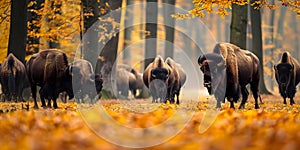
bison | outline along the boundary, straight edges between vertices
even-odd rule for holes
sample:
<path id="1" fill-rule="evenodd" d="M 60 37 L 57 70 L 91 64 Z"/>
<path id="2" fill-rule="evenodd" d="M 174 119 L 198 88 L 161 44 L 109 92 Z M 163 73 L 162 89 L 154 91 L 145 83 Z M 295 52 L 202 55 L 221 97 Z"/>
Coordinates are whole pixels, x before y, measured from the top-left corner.
<path id="1" fill-rule="evenodd" d="M 73 91 L 75 95 L 76 100 L 78 103 L 83 102 L 83 99 L 87 96 L 92 99 L 101 92 L 102 86 L 102 80 L 100 76 L 99 75 L 95 75 L 94 72 L 93 68 L 90 62 L 86 60 L 82 59 L 78 59 L 71 63 L 73 76 Z M 95 87 L 96 85 L 96 89 Z"/>
<path id="2" fill-rule="evenodd" d="M 173 72 L 174 72 L 175 76 L 175 79 L 176 81 L 172 90 L 173 90 L 172 93 L 173 93 L 172 95 L 176 96 L 176 104 L 179 104 L 179 96 L 181 88 L 184 84 L 186 80 L 186 74 L 182 66 L 174 61 L 172 58 L 168 57 L 165 61 L 165 63 L 166 63 L 171 67 Z M 175 101 L 175 97 L 172 97 L 173 102 Z"/>
<path id="3" fill-rule="evenodd" d="M 124 64 L 118 64 L 116 68 L 117 72 L 117 87 L 120 89 L 117 91 L 123 91 L 124 96 L 126 97 L 128 96 L 128 87 L 132 94 L 135 98 L 140 97 L 143 92 L 144 88 L 145 90 L 142 78 L 142 74 L 139 73 L 133 68 L 128 65 Z M 125 91 L 119 88 L 120 87 L 125 86 L 123 85 L 128 85 L 127 90 L 127 91 Z M 125 82 L 127 83 L 124 83 Z"/>
<path id="4" fill-rule="evenodd" d="M 74 97 L 72 86 L 72 67 L 68 65 L 68 60 L 66 54 L 58 50 L 52 49 L 47 49 L 35 54 L 27 61 L 26 66 L 27 73 L 31 88 L 32 96 L 34 100 L 34 108 L 38 110 L 38 107 L 36 99 L 36 95 L 37 85 L 41 87 L 40 91 L 39 91 L 42 104 L 42 107 L 46 108 L 45 97 L 48 101 L 48 107 L 51 107 L 51 98 L 53 101 L 53 107 L 58 108 L 56 100 L 59 94 L 60 93 L 66 91 L 70 99 Z"/>
<path id="5" fill-rule="evenodd" d="M 276 80 L 278 84 L 279 90 L 280 93 L 284 100 L 283 103 L 286 104 L 286 98 L 290 98 L 290 103 L 291 105 L 295 104 L 294 99 L 294 98 L 296 91 L 296 87 L 298 84 L 300 80 L 300 68 L 299 64 L 297 60 L 291 56 L 289 52 L 284 52 L 278 64 L 274 65 L 275 75 Z"/>
<path id="6" fill-rule="evenodd" d="M 258 98 L 260 98 L 258 89 L 260 77 L 260 62 L 256 55 L 246 50 L 243 50 L 237 46 L 229 43 L 217 43 L 212 53 L 208 53 L 203 55 L 199 57 L 198 62 L 200 69 L 204 75 L 204 85 L 208 90 L 210 94 L 214 94 L 217 100 L 217 108 L 221 107 L 221 101 L 225 102 L 225 97 L 230 103 L 230 107 L 234 109 L 234 102 L 238 101 L 240 97 L 240 92 L 242 95 L 242 101 L 239 107 L 239 109 L 245 108 L 245 104 L 248 98 L 249 93 L 246 87 L 247 84 L 249 84 L 255 100 L 255 109 L 259 108 L 258 102 Z M 223 92 L 226 95 L 222 95 Z"/>
<path id="7" fill-rule="evenodd" d="M 174 103 L 174 98 L 173 100 L 175 94 L 173 89 L 175 89 L 179 84 L 179 80 L 175 79 L 179 77 L 178 72 L 174 71 L 168 64 L 164 62 L 163 58 L 161 56 L 157 56 L 154 60 L 154 61 L 149 64 L 145 70 L 143 74 L 143 79 L 144 83 L 149 89 L 149 91 L 152 96 L 152 102 L 158 102 L 158 98 L 161 102 L 166 102 L 166 100 L 168 100 L 172 103 Z"/>
<path id="8" fill-rule="evenodd" d="M 26 81 L 26 72 L 24 64 L 19 60 L 11 53 L 7 56 L 7 57 L 5 61 L 2 63 L 1 68 L 1 77 L 2 91 L 4 94 L 5 99 L 3 100 L 8 100 L 15 99 L 16 103 L 18 101 L 24 101 L 22 94 L 23 92 L 24 84 Z"/>

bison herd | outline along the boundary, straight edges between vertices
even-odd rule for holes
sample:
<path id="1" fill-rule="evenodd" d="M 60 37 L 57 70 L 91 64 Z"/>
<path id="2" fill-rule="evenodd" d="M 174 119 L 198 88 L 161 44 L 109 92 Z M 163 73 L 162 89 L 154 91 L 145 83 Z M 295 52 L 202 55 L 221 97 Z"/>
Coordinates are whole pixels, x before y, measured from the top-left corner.
<path id="1" fill-rule="evenodd" d="M 107 81 L 108 75 L 102 72 L 111 72 L 112 65 L 103 66 L 99 74 L 94 73 L 93 67 L 89 61 L 80 59 L 69 64 L 67 56 L 63 51 L 48 49 L 35 54 L 24 64 L 20 61 L 11 53 L 7 57 L 0 66 L 0 80 L 4 100 L 25 101 L 22 96 L 23 89 L 27 87 L 31 87 L 31 94 L 34 100 L 34 108 L 38 109 L 36 94 L 38 85 L 40 88 L 39 93 L 42 105 L 42 107 L 50 107 L 59 108 L 56 101 L 60 94 L 64 93 L 71 99 L 75 96 L 77 103 L 82 103 L 87 96 L 92 101 L 93 98 L 100 98 L 100 94 Z M 249 84 L 255 103 L 254 108 L 259 109 L 258 98 L 262 102 L 259 93 L 260 70 L 261 66 L 260 62 L 257 56 L 251 52 L 229 43 L 217 43 L 212 52 L 201 55 L 198 59 L 198 63 L 203 74 L 204 84 L 209 94 L 214 96 L 217 101 L 216 107 L 220 108 L 225 99 L 230 102 L 230 107 L 234 109 L 234 103 L 238 102 L 241 95 L 241 103 L 239 108 L 243 109 L 248 98 L 249 93 L 246 86 Z M 179 64 L 169 57 L 164 60 L 161 56 L 157 56 L 146 68 L 143 73 L 139 73 L 130 66 L 123 64 L 116 65 L 116 70 L 114 76 L 116 95 L 121 95 L 127 98 L 130 92 L 134 97 L 139 97 L 147 87 L 152 99 L 153 103 L 159 102 L 164 103 L 168 102 L 173 103 L 180 104 L 179 96 L 180 92 L 186 81 L 187 77 L 184 68 Z M 275 75 L 278 85 L 280 93 L 284 100 L 283 103 L 286 104 L 286 98 L 289 98 L 291 106 L 295 103 L 294 98 L 296 91 L 296 87 L 300 80 L 300 66 L 297 60 L 291 56 L 288 52 L 284 52 L 279 62 L 274 65 Z M 45 100 L 48 100 L 47 105 Z M 53 101 L 53 106 L 50 102 Z"/>

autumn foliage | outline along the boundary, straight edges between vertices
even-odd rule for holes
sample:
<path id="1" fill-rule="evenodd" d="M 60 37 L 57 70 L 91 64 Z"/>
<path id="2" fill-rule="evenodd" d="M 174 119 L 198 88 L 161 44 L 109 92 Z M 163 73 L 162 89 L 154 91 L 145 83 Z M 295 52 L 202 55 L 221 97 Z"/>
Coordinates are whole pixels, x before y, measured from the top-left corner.
<path id="1" fill-rule="evenodd" d="M 253 103 L 252 98 L 246 106 L 246 110 L 237 110 L 229 109 L 228 105 L 224 103 L 223 108 L 210 128 L 204 133 L 199 133 L 199 127 L 205 113 L 210 107 L 207 102 L 200 101 L 193 104 L 186 101 L 181 105 L 165 104 L 160 105 L 153 111 L 143 114 L 138 113 L 126 109 L 126 105 L 117 101 L 105 101 L 102 105 L 110 116 L 115 120 L 124 126 L 146 128 L 163 123 L 178 110 L 183 110 L 186 112 L 194 112 L 194 115 L 181 132 L 171 139 L 164 143 L 153 147 L 148 147 L 148 149 L 248 149 L 300 149 L 300 143 L 299 131 L 300 127 L 300 108 L 298 104 L 293 106 L 287 105 L 283 105 L 279 96 L 263 96 L 264 102 L 258 110 L 252 109 Z M 73 102 L 63 103 L 59 103 L 60 109 L 46 109 L 34 110 L 30 108 L 34 105 L 31 102 L 29 111 L 22 109 L 21 103 L 1 103 L 0 126 L 0 138 L 1 149 L 128 149 L 110 143 L 98 136 L 96 131 L 91 130 L 85 121 L 80 111 Z M 143 108 L 148 105 L 153 105 L 150 103 L 143 106 L 132 106 L 138 109 Z M 148 135 L 144 135 L 145 140 Z"/>

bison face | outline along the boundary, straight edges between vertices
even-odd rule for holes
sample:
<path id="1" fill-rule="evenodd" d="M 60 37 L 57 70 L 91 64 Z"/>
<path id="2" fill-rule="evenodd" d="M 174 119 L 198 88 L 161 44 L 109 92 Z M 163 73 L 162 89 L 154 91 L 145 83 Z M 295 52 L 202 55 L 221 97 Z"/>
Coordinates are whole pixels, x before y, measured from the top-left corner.
<path id="1" fill-rule="evenodd" d="M 215 89 L 218 86 L 219 82 L 218 80 L 221 80 L 220 77 L 223 77 L 225 72 L 224 71 L 226 67 L 224 60 L 220 55 L 212 54 L 206 54 L 208 55 L 203 56 L 205 55 L 199 57 L 198 62 L 201 71 L 204 75 L 204 87 L 206 87 L 208 91 L 208 92 L 211 96 L 213 94 L 212 85 L 212 80 L 217 80 L 214 85 Z"/>
<path id="2" fill-rule="evenodd" d="M 274 68 L 276 72 L 276 78 L 278 82 L 281 86 L 285 86 L 288 85 L 291 79 L 291 77 L 294 66 L 290 64 L 284 63 L 280 63 L 282 64 L 274 65 Z"/>
<path id="3" fill-rule="evenodd" d="M 155 68 L 157 69 L 153 69 L 151 72 L 151 80 L 153 80 L 158 79 L 163 81 L 167 81 L 168 78 L 170 73 L 169 70 L 168 70 L 164 68 Z"/>
<path id="4" fill-rule="evenodd" d="M 74 98 L 73 88 L 72 83 L 72 73 L 71 71 L 73 67 L 69 66 L 62 78 L 61 87 L 60 91 L 59 92 L 59 93 L 63 91 L 64 91 L 68 94 L 69 98 L 70 99 Z"/>

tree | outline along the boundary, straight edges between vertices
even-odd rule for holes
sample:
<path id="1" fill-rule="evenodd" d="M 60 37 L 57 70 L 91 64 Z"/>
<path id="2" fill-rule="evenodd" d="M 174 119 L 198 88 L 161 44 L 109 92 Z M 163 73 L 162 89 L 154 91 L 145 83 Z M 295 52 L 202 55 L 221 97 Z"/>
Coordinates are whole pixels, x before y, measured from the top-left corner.
<path id="1" fill-rule="evenodd" d="M 27 27 L 27 10 L 28 0 L 11 0 L 11 11 L 10 30 L 8 47 L 8 51 L 7 56 L 9 53 L 13 53 L 18 59 L 24 63 L 25 62 L 26 48 Z"/>
<path id="2" fill-rule="evenodd" d="M 146 31 L 148 32 L 146 36 L 146 40 L 145 57 L 144 68 L 145 68 L 153 61 L 156 56 L 157 42 L 156 40 L 157 36 L 157 23 L 158 5 L 157 0 L 147 0 L 146 9 Z"/>
<path id="3" fill-rule="evenodd" d="M 247 20 L 248 22 L 247 11 L 248 7 L 247 5 L 241 6 L 234 4 L 233 3 L 232 10 L 232 16 L 230 28 L 230 43 L 234 44 L 242 48 L 242 49 L 246 49 L 247 29 Z"/>
<path id="4" fill-rule="evenodd" d="M 259 85 L 260 93 L 263 94 L 271 94 L 266 87 L 264 80 L 264 71 L 263 66 L 264 68 L 263 57 L 262 40 L 261 21 L 261 14 L 259 9 L 255 9 L 255 5 L 254 5 L 250 8 L 251 16 L 251 20 L 252 38 L 252 46 L 253 52 L 259 59 L 261 64 L 260 67 L 260 81 Z"/>
<path id="5" fill-rule="evenodd" d="M 133 22 L 133 14 L 134 10 L 130 9 L 127 7 L 126 7 L 125 18 L 125 22 L 124 22 L 126 29 L 125 27 L 124 40 L 124 46 L 123 44 L 124 49 L 126 49 L 127 50 L 123 51 L 123 57 L 124 63 L 129 64 L 130 66 L 130 62 L 131 56 L 130 51 L 127 47 L 131 42 L 132 30 L 133 32 L 134 27 L 132 26 Z M 126 6 L 129 6 L 133 4 L 134 4 L 134 0 L 126 0 Z M 132 8 L 132 7 L 133 6 L 129 7 Z"/>
<path id="6" fill-rule="evenodd" d="M 97 7 L 100 7 L 100 5 L 97 0 L 82 0 L 81 2 L 83 14 L 83 24 L 84 26 L 83 33 L 86 33 L 83 38 L 84 39 L 80 39 L 83 41 L 82 46 L 81 57 L 87 60 L 91 60 L 92 58 L 89 57 L 94 56 L 99 54 L 92 55 L 94 51 L 95 53 L 95 49 L 98 49 L 98 40 L 99 38 L 97 29 L 95 26 L 92 25 L 95 24 L 98 20 L 99 15 L 100 17 L 100 9 Z M 93 67 L 97 67 L 93 64 L 92 63 Z M 89 29 L 89 33 L 88 31 Z"/>
<path id="7" fill-rule="evenodd" d="M 163 3 L 165 3 L 163 10 L 164 16 L 164 21 L 166 37 L 166 41 L 169 42 L 165 44 L 165 57 L 169 57 L 173 58 L 174 52 L 174 34 L 175 22 L 174 18 L 171 17 L 172 13 L 173 15 L 175 11 L 174 12 L 176 0 L 163 0 Z"/>

